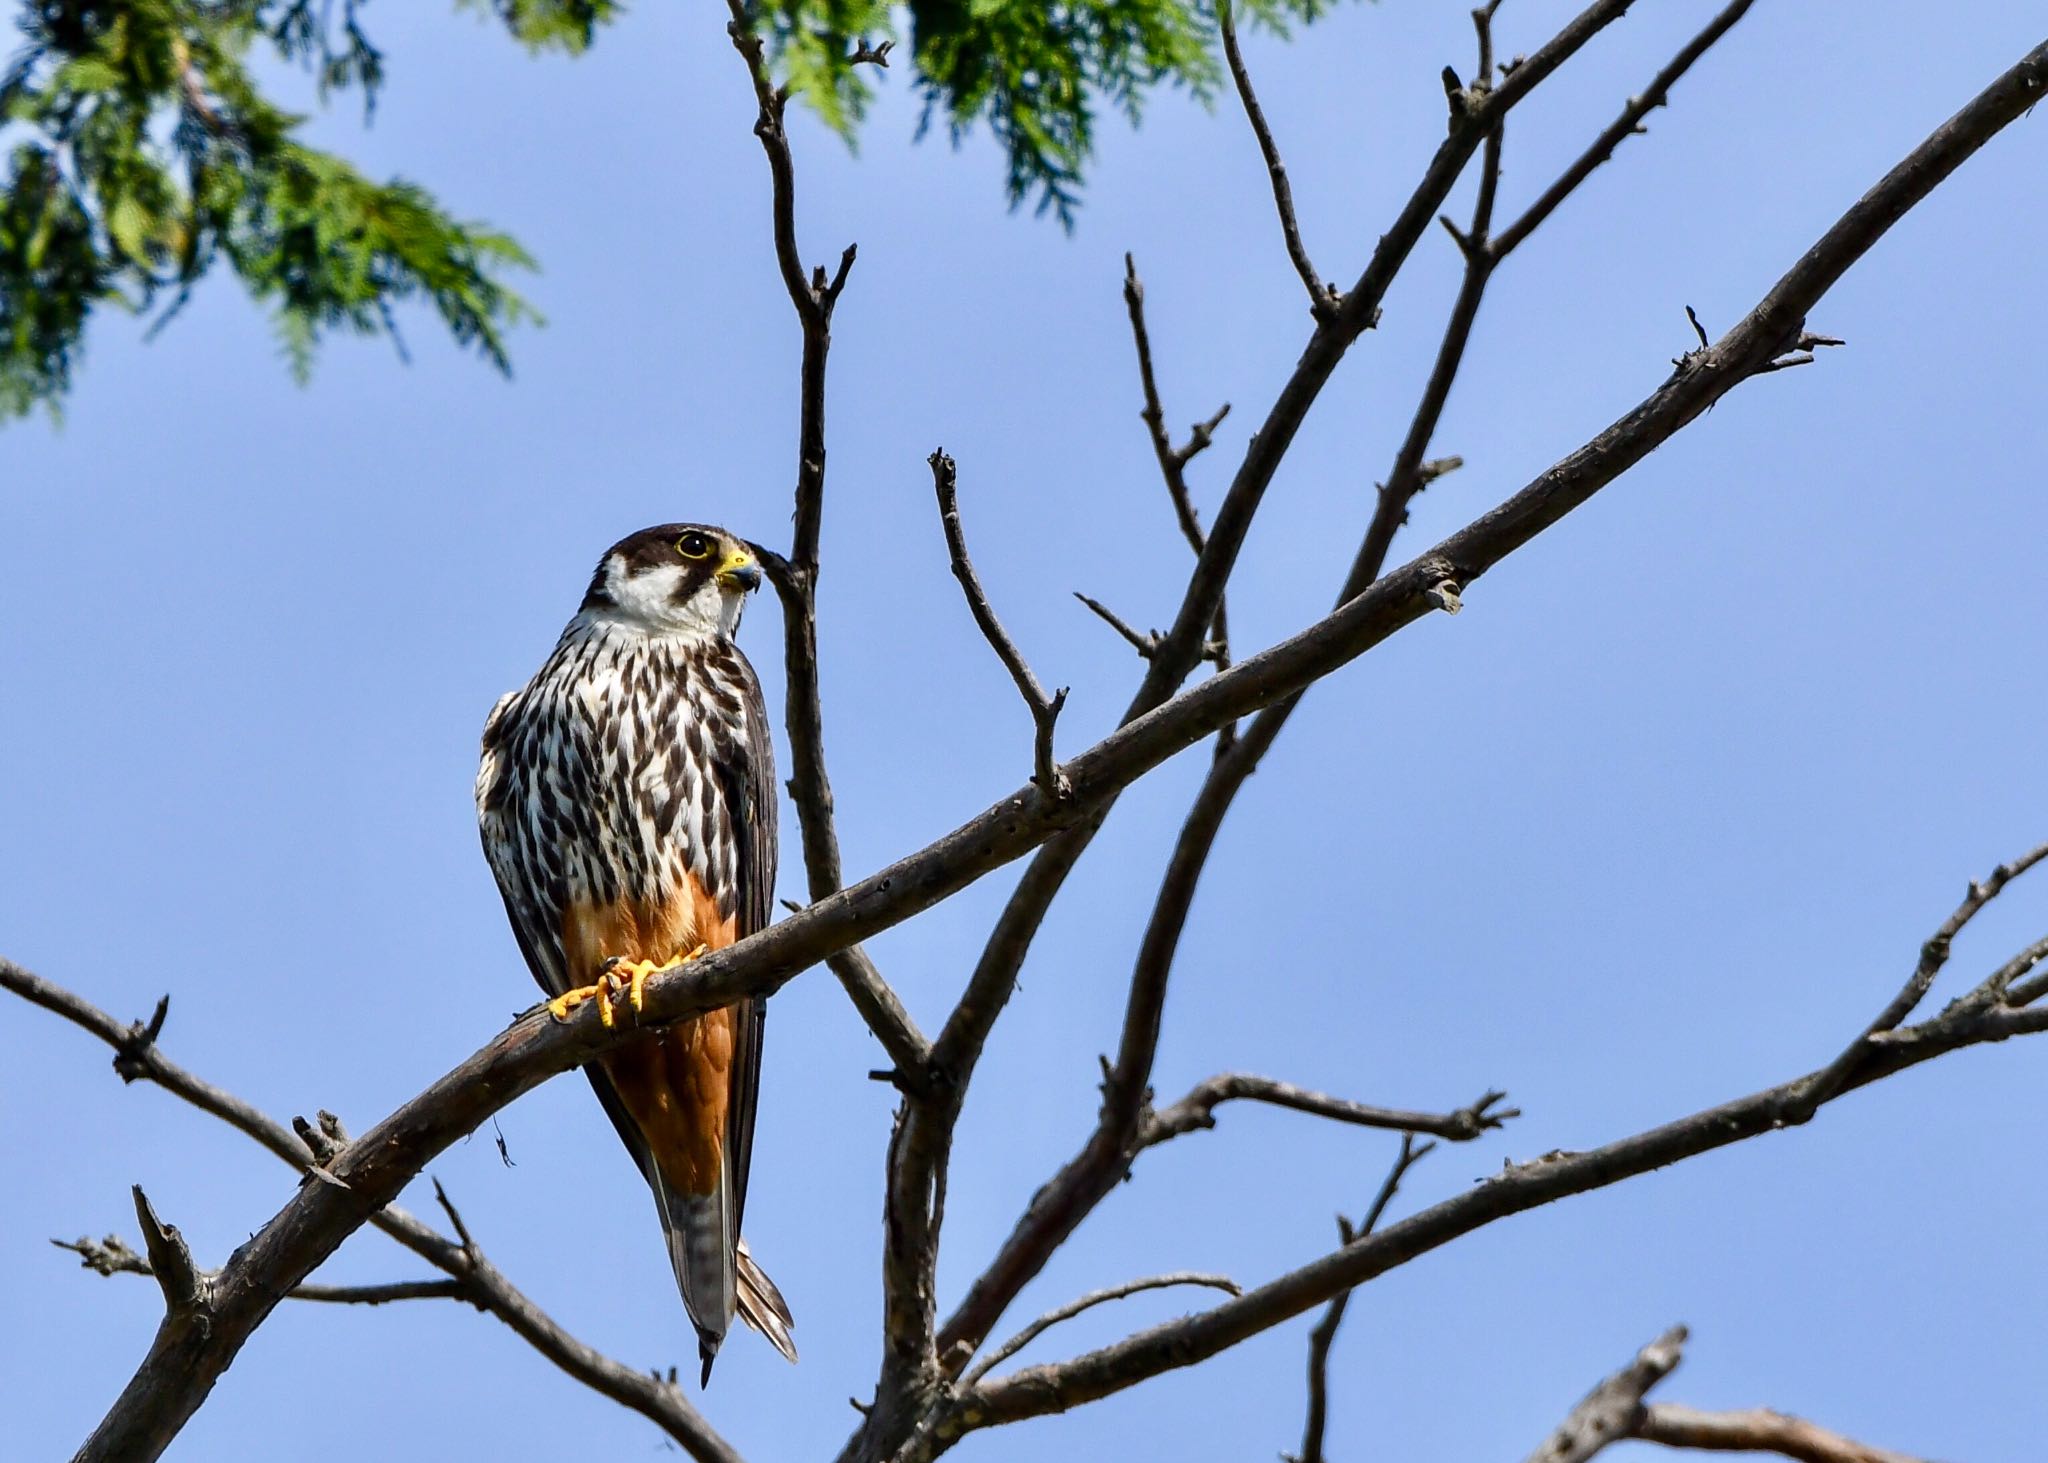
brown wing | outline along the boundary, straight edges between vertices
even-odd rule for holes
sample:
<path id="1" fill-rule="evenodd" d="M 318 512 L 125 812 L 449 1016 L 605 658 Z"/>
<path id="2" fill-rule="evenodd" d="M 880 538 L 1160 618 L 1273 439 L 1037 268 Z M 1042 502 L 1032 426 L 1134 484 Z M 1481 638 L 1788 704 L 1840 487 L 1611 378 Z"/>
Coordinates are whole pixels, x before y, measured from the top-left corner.
<path id="1" fill-rule="evenodd" d="M 744 680 L 744 739 L 719 749 L 720 775 L 736 846 L 732 939 L 742 939 L 765 928 L 772 920 L 778 837 L 774 758 L 761 691 L 748 664 L 738 657 Z M 735 1234 L 740 1231 L 749 1178 L 766 1011 L 766 1000 L 751 997 L 734 1008 L 736 1047 L 728 1129 L 733 1174 Z"/>

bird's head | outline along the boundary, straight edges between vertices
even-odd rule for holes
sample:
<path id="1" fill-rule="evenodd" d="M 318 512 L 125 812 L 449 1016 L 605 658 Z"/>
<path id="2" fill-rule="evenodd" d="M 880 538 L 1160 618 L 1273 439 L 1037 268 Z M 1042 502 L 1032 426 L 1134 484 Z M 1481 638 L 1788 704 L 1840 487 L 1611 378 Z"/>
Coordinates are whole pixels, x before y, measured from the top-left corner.
<path id="1" fill-rule="evenodd" d="M 646 528 L 618 542 L 601 559 L 580 610 L 585 614 L 611 618 L 648 634 L 728 639 L 737 631 L 746 595 L 761 585 L 762 572 L 753 548 L 721 528 L 685 523 Z"/>

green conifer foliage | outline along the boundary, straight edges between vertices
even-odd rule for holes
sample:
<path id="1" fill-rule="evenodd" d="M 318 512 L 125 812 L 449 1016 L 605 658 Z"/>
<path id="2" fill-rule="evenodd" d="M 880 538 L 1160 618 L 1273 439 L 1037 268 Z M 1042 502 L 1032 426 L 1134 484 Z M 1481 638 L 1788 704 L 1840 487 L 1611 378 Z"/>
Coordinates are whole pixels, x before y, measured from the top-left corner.
<path id="1" fill-rule="evenodd" d="M 509 235 L 452 214 L 418 184 L 367 178 L 345 159 L 299 140 L 301 121 L 262 93 L 255 68 L 267 53 L 305 67 L 323 100 L 340 91 L 359 95 L 368 121 L 385 73 L 357 0 L 25 0 L 17 24 L 23 44 L 0 74 L 0 419 L 59 405 L 80 358 L 87 321 L 102 304 L 150 316 L 153 334 L 211 270 L 228 272 L 272 312 L 292 370 L 304 378 L 324 334 L 338 328 L 398 340 L 393 304 L 416 299 L 430 305 L 455 340 L 509 374 L 506 331 L 536 313 L 505 281 L 532 262 Z M 895 25 L 907 16 L 910 84 L 955 140 L 984 121 L 1005 150 L 1007 194 L 1071 225 L 1102 105 L 1136 120 L 1147 91 L 1164 82 L 1208 100 L 1220 80 L 1214 0 L 918 0 L 894 9 L 882 0 L 756 0 L 748 20 L 768 42 L 778 79 L 851 145 L 880 72 L 870 63 L 902 42 Z M 578 54 L 623 8 L 612 0 L 460 0 L 533 49 Z M 1243 17 L 1276 27 L 1317 16 L 1328 0 L 1238 0 Z"/>

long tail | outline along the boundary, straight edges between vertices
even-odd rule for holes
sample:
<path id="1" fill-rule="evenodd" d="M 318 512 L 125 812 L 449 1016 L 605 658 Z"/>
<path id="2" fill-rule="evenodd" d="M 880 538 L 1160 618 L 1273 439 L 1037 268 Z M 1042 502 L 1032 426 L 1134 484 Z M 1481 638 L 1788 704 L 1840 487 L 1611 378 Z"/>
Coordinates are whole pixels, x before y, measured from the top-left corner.
<path id="1" fill-rule="evenodd" d="M 741 1319 L 764 1336 L 786 1360 L 794 1364 L 799 1358 L 790 1331 L 794 1324 L 792 1315 L 780 1291 L 751 1256 L 746 1241 L 742 1238 L 736 1243 L 738 1313 Z"/>
<path id="2" fill-rule="evenodd" d="M 665 1182 L 656 1165 L 650 1163 L 650 1182 L 664 1227 L 668 1251 L 681 1296 L 699 1340 L 703 1384 L 708 1382 L 712 1364 L 735 1314 L 766 1337 L 783 1357 L 794 1363 L 798 1357 L 790 1333 L 794 1320 L 780 1291 L 754 1261 L 743 1240 L 730 1232 L 730 1182 L 723 1182 L 709 1195 L 684 1195 Z"/>
<path id="3" fill-rule="evenodd" d="M 658 1164 L 649 1163 L 649 1179 L 663 1224 L 669 1257 L 684 1305 L 698 1336 L 704 1383 L 708 1381 L 712 1362 L 735 1313 L 737 1297 L 736 1237 L 732 1233 L 726 1183 L 721 1182 L 710 1195 L 683 1194 L 663 1179 Z"/>

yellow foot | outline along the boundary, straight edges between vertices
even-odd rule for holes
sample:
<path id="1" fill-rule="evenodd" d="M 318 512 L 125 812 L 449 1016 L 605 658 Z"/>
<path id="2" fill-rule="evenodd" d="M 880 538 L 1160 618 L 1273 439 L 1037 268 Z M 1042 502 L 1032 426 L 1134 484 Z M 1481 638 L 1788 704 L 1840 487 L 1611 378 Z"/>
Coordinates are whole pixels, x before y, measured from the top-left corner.
<path id="1" fill-rule="evenodd" d="M 607 960 L 602 967 L 606 977 L 612 979 L 624 978 L 627 999 L 636 1017 L 644 1010 L 644 986 L 650 976 L 674 969 L 705 954 L 709 946 L 700 943 L 695 948 L 660 965 L 645 960 L 626 960 L 617 956 Z"/>
<path id="2" fill-rule="evenodd" d="M 593 1001 L 597 1004 L 601 1022 L 608 1027 L 615 1024 L 613 1002 L 618 990 L 618 980 L 607 970 L 595 984 L 570 990 L 545 1002 L 550 1013 L 556 1021 L 565 1021 L 578 1006 Z"/>

